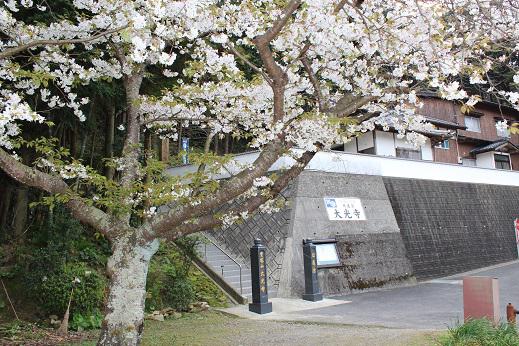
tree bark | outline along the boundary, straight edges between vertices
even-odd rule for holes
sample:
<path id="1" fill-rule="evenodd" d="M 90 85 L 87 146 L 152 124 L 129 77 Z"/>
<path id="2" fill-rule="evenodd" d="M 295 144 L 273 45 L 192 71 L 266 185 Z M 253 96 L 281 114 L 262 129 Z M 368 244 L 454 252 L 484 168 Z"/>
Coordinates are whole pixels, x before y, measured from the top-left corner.
<path id="1" fill-rule="evenodd" d="M 105 158 L 109 159 L 113 158 L 113 152 L 115 125 L 115 109 L 114 105 L 110 102 L 108 102 L 108 106 L 106 110 L 105 136 Z M 114 174 L 115 173 L 114 168 L 109 165 L 105 167 L 105 175 L 108 180 L 113 180 Z"/>
<path id="2" fill-rule="evenodd" d="M 0 239 L 5 238 L 8 234 L 7 229 L 7 225 L 9 218 L 9 213 L 11 208 L 11 204 L 13 189 L 13 185 L 9 183 L 4 175 L 0 175 L 1 179 L 5 179 L 0 191 L 2 192 L 1 196 L 0 205 Z"/>
<path id="3" fill-rule="evenodd" d="M 29 201 L 28 188 L 22 185 L 16 189 L 16 199 L 14 211 L 14 215 L 13 226 L 14 232 L 13 236 L 17 238 L 23 235 L 24 233 L 27 222 L 27 218 Z"/>
<path id="4" fill-rule="evenodd" d="M 151 258 L 158 249 L 159 240 L 155 239 L 143 244 L 135 243 L 143 238 L 134 234 L 128 234 L 113 241 L 112 250 L 113 254 L 109 259 L 107 265 L 107 273 L 109 277 L 109 292 L 105 309 L 105 316 L 100 337 L 97 345 L 109 346 L 114 345 L 135 346 L 140 344 L 144 324 L 144 312 L 146 292 L 146 279 L 149 265 Z"/>

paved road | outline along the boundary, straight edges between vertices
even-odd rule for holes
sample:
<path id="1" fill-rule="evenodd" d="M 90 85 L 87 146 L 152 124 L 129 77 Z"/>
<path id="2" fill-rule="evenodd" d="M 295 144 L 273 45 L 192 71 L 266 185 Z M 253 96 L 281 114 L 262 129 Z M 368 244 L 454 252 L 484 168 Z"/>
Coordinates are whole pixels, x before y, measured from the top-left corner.
<path id="1" fill-rule="evenodd" d="M 509 301 L 517 307 L 519 306 L 519 260 L 507 264 L 432 281 L 421 283 L 415 286 L 398 288 L 381 291 L 334 297 L 330 298 L 352 302 L 316 309 L 307 310 L 293 313 L 299 319 L 337 323 L 372 325 L 400 328 L 425 329 L 444 329 L 463 319 L 462 286 L 462 277 L 467 275 L 495 277 L 499 279 L 501 315 L 506 320 L 506 305 Z"/>

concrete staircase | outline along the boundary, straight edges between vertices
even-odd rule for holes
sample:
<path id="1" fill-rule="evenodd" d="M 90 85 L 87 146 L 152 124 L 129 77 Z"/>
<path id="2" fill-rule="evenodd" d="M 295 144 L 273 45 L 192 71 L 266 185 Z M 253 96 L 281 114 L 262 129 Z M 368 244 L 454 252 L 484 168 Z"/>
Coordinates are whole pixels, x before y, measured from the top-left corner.
<path id="1" fill-rule="evenodd" d="M 239 294 L 245 297 L 250 301 L 252 301 L 251 275 L 249 265 L 242 263 L 233 257 L 220 247 L 215 244 L 212 240 L 208 240 L 208 242 L 200 244 L 198 248 L 200 259 L 204 262 L 217 274 L 221 277 Z M 240 265 L 241 267 L 241 285 L 240 282 Z"/>

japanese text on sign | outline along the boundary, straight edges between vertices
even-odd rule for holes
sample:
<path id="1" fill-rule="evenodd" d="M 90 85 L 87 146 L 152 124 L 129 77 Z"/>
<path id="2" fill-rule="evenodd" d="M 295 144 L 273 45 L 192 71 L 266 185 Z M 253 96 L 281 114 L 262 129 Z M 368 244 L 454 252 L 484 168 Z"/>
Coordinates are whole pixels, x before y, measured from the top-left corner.
<path id="1" fill-rule="evenodd" d="M 364 212 L 360 199 L 354 198 L 324 198 L 324 201 L 329 220 L 353 221 L 356 220 L 366 220 Z"/>
<path id="2" fill-rule="evenodd" d="M 265 266 L 264 251 L 260 251 L 259 254 L 259 264 L 260 284 L 260 289 L 261 293 L 266 293 L 266 285 L 265 270 Z"/>

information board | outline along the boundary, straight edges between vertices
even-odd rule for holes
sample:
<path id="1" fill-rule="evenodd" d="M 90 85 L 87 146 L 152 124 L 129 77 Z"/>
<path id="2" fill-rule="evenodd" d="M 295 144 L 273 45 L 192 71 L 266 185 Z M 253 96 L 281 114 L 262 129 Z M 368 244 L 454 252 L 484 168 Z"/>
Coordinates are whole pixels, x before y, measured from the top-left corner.
<path id="1" fill-rule="evenodd" d="M 336 243 L 324 243 L 322 244 L 315 244 L 316 248 L 316 252 L 317 266 L 333 266 L 340 265 L 340 261 L 338 256 L 336 247 Z"/>
<path id="2" fill-rule="evenodd" d="M 360 199 L 356 198 L 324 198 L 324 202 L 325 206 L 328 216 L 329 220 L 349 221 L 366 220 L 365 214 Z"/>

